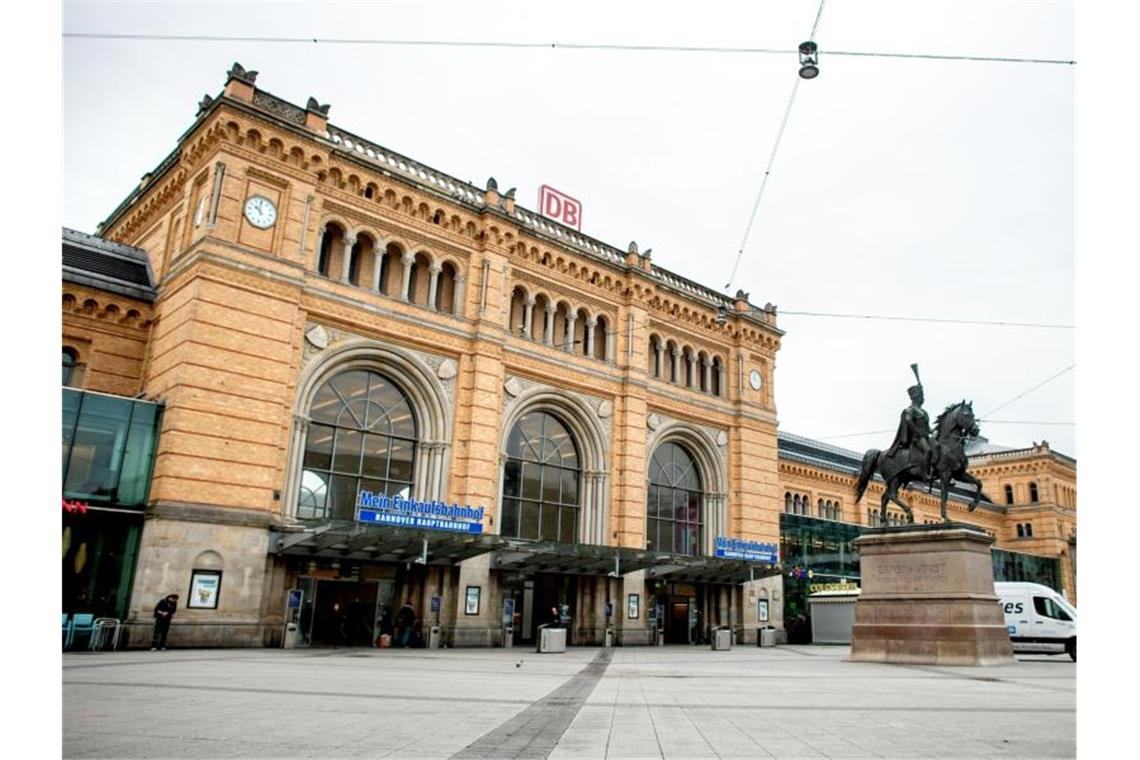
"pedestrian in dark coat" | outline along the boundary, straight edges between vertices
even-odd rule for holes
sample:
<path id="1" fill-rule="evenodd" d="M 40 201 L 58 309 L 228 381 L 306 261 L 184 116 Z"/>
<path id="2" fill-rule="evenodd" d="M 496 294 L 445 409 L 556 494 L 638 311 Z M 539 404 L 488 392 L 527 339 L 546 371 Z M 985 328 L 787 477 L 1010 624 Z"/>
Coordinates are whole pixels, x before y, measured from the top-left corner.
<path id="1" fill-rule="evenodd" d="M 154 612 L 155 623 L 151 651 L 160 650 L 165 651 L 167 638 L 172 618 L 177 608 L 178 594 L 169 594 L 156 605 Z"/>

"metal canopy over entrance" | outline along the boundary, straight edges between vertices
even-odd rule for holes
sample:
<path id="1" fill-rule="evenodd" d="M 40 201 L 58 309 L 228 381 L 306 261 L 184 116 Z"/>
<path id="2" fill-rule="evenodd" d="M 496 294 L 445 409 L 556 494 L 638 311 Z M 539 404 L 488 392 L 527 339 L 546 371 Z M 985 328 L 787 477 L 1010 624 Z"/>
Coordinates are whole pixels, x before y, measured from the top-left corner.
<path id="1" fill-rule="evenodd" d="M 426 549 L 426 565 L 453 565 L 476 556 L 494 552 L 491 568 L 525 574 L 544 573 L 617 577 L 644 569 L 647 579 L 673 582 L 736 585 L 781 573 L 779 565 L 707 556 L 680 555 L 621 547 L 525 540 L 482 534 L 476 535 L 346 522 L 331 522 L 297 532 L 277 532 L 271 542 L 271 551 L 277 555 L 310 558 L 318 557 L 385 562 L 409 562 L 422 558 Z"/>
<path id="2" fill-rule="evenodd" d="M 367 561 L 409 562 L 423 557 L 426 548 L 426 565 L 454 565 L 464 560 L 505 547 L 508 542 L 494 535 L 476 535 L 362 524 L 351 522 L 331 522 L 296 533 L 276 532 L 271 541 L 271 551 L 282 556 L 307 557 L 326 557 Z"/>

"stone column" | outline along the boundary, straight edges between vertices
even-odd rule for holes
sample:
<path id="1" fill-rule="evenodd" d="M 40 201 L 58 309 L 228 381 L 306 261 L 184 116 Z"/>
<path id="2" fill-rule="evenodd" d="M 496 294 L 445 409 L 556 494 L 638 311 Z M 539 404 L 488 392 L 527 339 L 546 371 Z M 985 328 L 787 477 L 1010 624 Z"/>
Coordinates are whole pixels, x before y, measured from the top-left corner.
<path id="1" fill-rule="evenodd" d="M 697 368 L 696 368 L 698 357 L 694 354 L 688 354 L 688 369 L 686 383 L 686 387 L 692 388 L 695 387 L 699 387 L 699 381 L 697 378 Z"/>
<path id="2" fill-rule="evenodd" d="M 607 327 L 605 338 L 605 361 L 612 363 L 614 360 L 614 356 L 616 344 L 615 335 L 616 335 L 615 330 L 611 327 Z"/>
<path id="3" fill-rule="evenodd" d="M 718 366 L 716 370 L 717 371 L 719 395 L 722 396 L 727 396 L 727 391 L 725 384 L 724 366 L 722 365 Z"/>
<path id="4" fill-rule="evenodd" d="M 574 347 L 573 343 L 575 332 L 575 325 L 577 318 L 577 314 L 572 312 L 567 312 L 565 327 L 564 350 L 568 351 L 572 351 Z"/>
<path id="5" fill-rule="evenodd" d="M 384 251 L 378 248 L 374 253 L 374 265 L 372 281 L 372 289 L 378 293 L 381 288 L 381 276 L 383 267 Z"/>
<path id="6" fill-rule="evenodd" d="M 585 339 L 585 353 L 590 358 L 594 358 L 594 333 L 597 323 L 597 317 L 592 317 L 586 322 Z"/>
<path id="7" fill-rule="evenodd" d="M 316 238 L 316 244 L 314 262 L 314 269 L 319 272 L 321 250 L 323 245 L 323 240 L 326 230 L 325 226 L 318 230 Z"/>
<path id="8" fill-rule="evenodd" d="M 466 277 L 457 274 L 455 281 L 455 291 L 453 313 L 456 316 L 463 316 L 465 313 L 465 291 Z"/>
<path id="9" fill-rule="evenodd" d="M 433 263 L 430 268 L 430 280 L 428 302 L 428 306 L 433 309 L 436 309 L 436 300 L 439 274 L 441 273 L 441 265 Z"/>
<path id="10" fill-rule="evenodd" d="M 712 393 L 711 373 L 712 361 L 706 357 L 707 358 L 702 359 L 703 371 L 703 383 L 705 391 L 709 393 Z"/>
<path id="11" fill-rule="evenodd" d="M 656 351 L 657 371 L 655 376 L 661 378 L 665 377 L 665 367 L 664 363 L 665 359 L 665 345 L 659 341 L 656 345 Z"/>
<path id="12" fill-rule="evenodd" d="M 547 345 L 553 345 L 553 326 L 556 307 L 548 305 L 546 309 L 545 319 L 544 342 Z"/>
<path id="13" fill-rule="evenodd" d="M 406 301 L 410 300 L 409 288 L 411 275 L 415 260 L 414 254 L 410 252 L 405 252 L 402 257 L 403 267 L 403 273 L 401 293 L 402 300 Z"/>
<path id="14" fill-rule="evenodd" d="M 352 257 L 352 250 L 356 242 L 356 238 L 352 237 L 346 237 L 344 245 L 344 257 L 342 263 L 341 281 L 346 282 L 350 282 L 350 276 Z"/>
<path id="15" fill-rule="evenodd" d="M 535 304 L 535 298 L 528 294 L 524 305 L 523 324 L 523 331 L 524 337 L 528 340 L 532 338 L 532 325 L 533 311 Z"/>
<path id="16" fill-rule="evenodd" d="M 670 372 L 670 381 L 674 383 L 679 383 L 678 374 L 679 376 L 681 349 L 674 347 L 671 353 L 672 361 Z"/>

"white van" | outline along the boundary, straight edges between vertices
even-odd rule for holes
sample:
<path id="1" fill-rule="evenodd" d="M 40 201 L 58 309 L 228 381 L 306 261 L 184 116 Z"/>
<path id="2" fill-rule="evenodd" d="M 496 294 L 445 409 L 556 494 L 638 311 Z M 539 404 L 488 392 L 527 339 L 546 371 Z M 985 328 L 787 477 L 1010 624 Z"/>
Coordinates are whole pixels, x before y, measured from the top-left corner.
<path id="1" fill-rule="evenodd" d="M 1076 662 L 1076 610 L 1065 598 L 1050 588 L 1040 584 L 1021 582 L 995 582 L 994 587 L 1002 608 L 1014 651 L 1020 653 L 1067 654 Z"/>

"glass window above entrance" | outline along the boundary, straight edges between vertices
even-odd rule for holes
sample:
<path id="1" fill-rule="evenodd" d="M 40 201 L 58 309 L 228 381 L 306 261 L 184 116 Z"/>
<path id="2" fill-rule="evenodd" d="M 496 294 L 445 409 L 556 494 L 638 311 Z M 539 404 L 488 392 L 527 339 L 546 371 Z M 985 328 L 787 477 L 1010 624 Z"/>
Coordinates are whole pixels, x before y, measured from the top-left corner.
<path id="1" fill-rule="evenodd" d="M 504 536 L 573 543 L 578 541 L 580 464 L 577 446 L 568 428 L 556 417 L 546 412 L 538 411 L 523 415 L 512 429 L 508 441 L 503 476 L 503 503 L 500 532 Z"/>
<path id="2" fill-rule="evenodd" d="M 357 494 L 362 489 L 378 494 L 411 497 L 417 441 L 417 422 L 407 396 L 385 376 L 368 370 L 350 370 L 336 375 L 319 388 L 310 407 L 310 422 L 306 439 L 297 515 L 298 519 L 323 519 L 354 520 Z"/>

